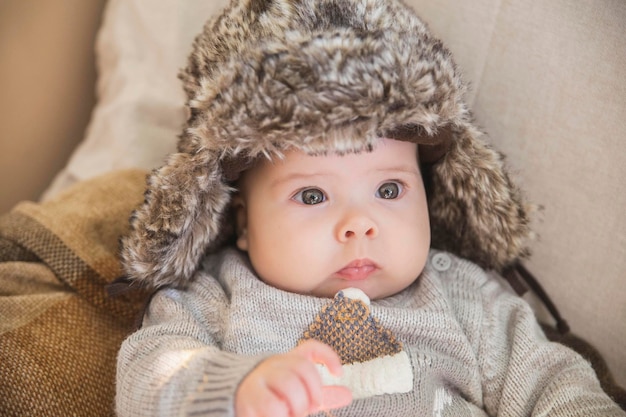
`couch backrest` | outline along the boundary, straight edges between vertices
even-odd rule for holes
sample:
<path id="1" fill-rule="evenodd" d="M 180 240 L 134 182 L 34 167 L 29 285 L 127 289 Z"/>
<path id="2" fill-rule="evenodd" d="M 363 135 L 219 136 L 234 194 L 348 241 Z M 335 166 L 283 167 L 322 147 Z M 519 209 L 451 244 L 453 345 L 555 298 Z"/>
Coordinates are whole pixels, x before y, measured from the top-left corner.
<path id="1" fill-rule="evenodd" d="M 602 0 L 594 2 L 570 2 L 566 0 L 518 2 L 483 0 L 464 2 L 449 0 L 409 0 L 410 4 L 429 22 L 432 30 L 447 43 L 471 86 L 469 100 L 477 121 L 488 133 L 497 147 L 507 155 L 510 167 L 532 201 L 543 206 L 534 227 L 539 235 L 528 267 L 536 275 L 570 324 L 574 333 L 584 337 L 600 350 L 620 383 L 626 385 L 626 203 L 626 2 L 619 0 Z"/>

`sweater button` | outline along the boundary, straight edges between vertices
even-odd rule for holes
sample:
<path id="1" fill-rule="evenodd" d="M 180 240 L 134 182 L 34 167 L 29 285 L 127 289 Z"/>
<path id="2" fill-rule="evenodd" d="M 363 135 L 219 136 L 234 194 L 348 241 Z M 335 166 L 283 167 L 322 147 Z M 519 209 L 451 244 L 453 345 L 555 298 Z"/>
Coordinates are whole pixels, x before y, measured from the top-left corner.
<path id="1" fill-rule="evenodd" d="M 432 265 L 433 265 L 434 269 L 440 272 L 444 272 L 448 270 L 451 266 L 452 262 L 451 257 L 444 253 L 438 253 L 433 256 L 431 261 Z"/>

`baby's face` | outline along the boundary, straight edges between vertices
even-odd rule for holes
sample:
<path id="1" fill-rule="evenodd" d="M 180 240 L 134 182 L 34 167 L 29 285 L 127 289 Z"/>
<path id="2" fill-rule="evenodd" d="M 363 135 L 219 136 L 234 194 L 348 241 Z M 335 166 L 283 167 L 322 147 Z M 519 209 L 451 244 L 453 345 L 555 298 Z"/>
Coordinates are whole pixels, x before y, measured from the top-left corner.
<path id="1" fill-rule="evenodd" d="M 265 283 L 287 291 L 330 298 L 339 290 L 349 287 L 359 288 L 372 299 L 390 296 L 404 289 L 418 277 L 426 263 L 430 242 L 430 232 L 426 197 L 418 164 L 416 144 L 382 138 L 375 151 L 344 155 L 311 156 L 299 151 L 288 152 L 284 160 L 271 162 L 263 161 L 245 173 L 242 179 L 238 213 L 240 232 L 236 246 L 248 253 L 255 271 Z"/>

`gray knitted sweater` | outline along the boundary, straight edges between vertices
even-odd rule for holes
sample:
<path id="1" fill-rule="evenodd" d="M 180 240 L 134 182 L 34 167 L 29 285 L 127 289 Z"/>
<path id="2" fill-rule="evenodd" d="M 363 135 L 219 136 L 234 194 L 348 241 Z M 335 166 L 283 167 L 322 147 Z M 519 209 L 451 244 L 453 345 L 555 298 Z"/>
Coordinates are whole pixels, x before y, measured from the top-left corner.
<path id="1" fill-rule="evenodd" d="M 371 302 L 358 293 L 342 292 L 333 300 L 288 293 L 266 285 L 254 276 L 244 255 L 229 249 L 207 258 L 188 290 L 163 289 L 155 295 L 144 318 L 143 327 L 124 342 L 118 357 L 116 412 L 121 416 L 233 416 L 234 395 L 238 384 L 246 374 L 268 355 L 289 351 L 305 338 L 316 338 L 331 344 L 340 354 L 344 367 L 344 380 L 327 382 L 344 384 L 352 388 L 355 399 L 350 406 L 332 411 L 333 416 L 456 416 L 626 416 L 602 391 L 590 366 L 577 354 L 561 345 L 546 341 L 528 304 L 501 285 L 499 280 L 471 263 L 446 253 L 431 251 L 429 261 L 420 278 L 404 291 L 386 299 Z"/>

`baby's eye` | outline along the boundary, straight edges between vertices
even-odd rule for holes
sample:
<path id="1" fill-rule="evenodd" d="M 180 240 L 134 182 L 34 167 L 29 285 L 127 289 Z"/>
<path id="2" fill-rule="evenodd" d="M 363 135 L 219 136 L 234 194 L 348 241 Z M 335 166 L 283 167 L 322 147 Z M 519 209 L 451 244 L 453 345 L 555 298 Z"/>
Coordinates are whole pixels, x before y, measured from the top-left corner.
<path id="1" fill-rule="evenodd" d="M 326 196 L 322 190 L 315 188 L 308 188 L 300 191 L 291 198 L 301 203 L 308 205 L 313 205 L 322 203 L 326 200 Z"/>
<path id="2" fill-rule="evenodd" d="M 383 184 L 377 189 L 376 193 L 376 197 L 387 199 L 394 199 L 398 198 L 398 197 L 401 192 L 401 185 L 395 182 L 388 182 Z"/>

